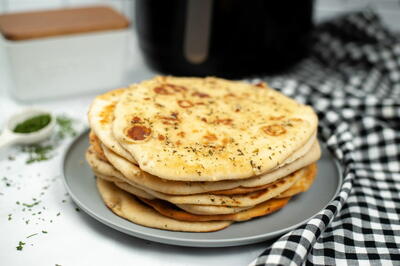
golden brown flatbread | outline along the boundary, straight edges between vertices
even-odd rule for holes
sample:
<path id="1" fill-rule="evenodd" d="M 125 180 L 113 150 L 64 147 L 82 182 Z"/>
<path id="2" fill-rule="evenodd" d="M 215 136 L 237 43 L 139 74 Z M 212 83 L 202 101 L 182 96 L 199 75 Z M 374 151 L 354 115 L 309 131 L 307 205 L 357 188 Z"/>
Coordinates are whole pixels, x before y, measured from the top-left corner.
<path id="1" fill-rule="evenodd" d="M 267 215 L 272 213 L 282 208 L 286 205 L 290 198 L 274 199 L 269 200 L 265 202 L 259 204 L 249 209 L 236 213 L 232 214 L 212 215 L 197 215 L 189 213 L 179 209 L 172 204 L 165 201 L 159 200 L 151 200 L 143 198 L 138 198 L 141 200 L 164 216 L 169 217 L 176 220 L 196 222 L 205 221 L 235 221 L 237 222 L 249 220 L 258 217 Z"/>
<path id="2" fill-rule="evenodd" d="M 105 156 L 103 150 L 101 146 L 102 145 L 100 141 L 97 136 L 96 136 L 92 130 L 91 130 L 89 134 L 89 142 L 91 145 L 93 151 L 98 158 L 103 161 L 108 162 L 108 160 Z"/>
<path id="3" fill-rule="evenodd" d="M 311 107 L 303 105 L 266 86 L 259 87 L 248 83 L 231 81 L 215 78 L 194 78 L 158 77 L 132 86 L 124 92 L 114 111 L 114 120 L 112 124 L 113 136 L 135 159 L 143 171 L 168 180 L 189 181 L 212 181 L 242 179 L 269 172 L 280 166 L 294 153 L 306 144 L 315 135 L 318 119 Z"/>
<path id="4" fill-rule="evenodd" d="M 124 185 L 123 190 L 128 186 L 130 186 L 141 189 L 152 196 L 156 198 L 165 200 L 174 204 L 185 204 L 206 205 L 225 206 L 242 207 L 253 206 L 265 201 L 276 197 L 288 189 L 293 185 L 305 174 L 300 170 L 276 181 L 273 186 L 265 188 L 266 189 L 245 194 L 227 195 L 215 195 L 211 193 L 188 195 L 174 195 L 157 192 L 149 189 L 138 184 L 132 185 L 125 182 L 117 183 L 116 186 Z"/>
<path id="5" fill-rule="evenodd" d="M 101 175 L 111 177 L 118 178 L 119 180 L 123 180 L 124 176 L 117 170 L 111 165 L 105 161 L 99 159 L 97 155 L 92 146 L 89 146 L 89 147 L 86 152 L 85 157 L 87 162 L 94 172 Z"/>
<path id="6" fill-rule="evenodd" d="M 221 206 L 204 205 L 182 204 L 178 204 L 177 206 L 182 209 L 190 213 L 197 214 L 205 215 L 212 214 L 227 214 L 236 213 L 250 208 L 254 206 L 241 207 Z M 112 182 L 118 187 L 127 192 L 131 194 L 141 198 L 152 199 L 156 199 L 155 197 L 138 188 L 137 188 L 119 180 L 119 179 L 112 177 L 103 176 L 95 173 L 96 177 Z"/>
<path id="7" fill-rule="evenodd" d="M 244 188 L 253 187 L 257 187 L 269 184 L 302 168 L 314 162 L 319 158 L 321 153 L 318 142 L 316 142 L 308 153 L 299 159 L 272 172 L 259 176 L 251 178 L 238 180 L 227 180 L 212 182 L 188 182 L 164 180 L 140 170 L 138 167 L 109 150 L 104 146 L 102 146 L 110 165 L 113 165 L 112 169 L 118 169 L 119 172 L 118 177 L 123 176 L 127 182 L 133 185 L 139 184 L 153 190 L 167 194 L 184 195 L 190 195 L 214 191 L 231 189 L 240 187 Z M 109 172 L 96 172 L 106 176 L 112 174 Z M 96 158 L 92 158 L 92 162 L 95 164 Z M 101 161 L 97 164 L 103 164 Z"/>
<path id="8" fill-rule="evenodd" d="M 123 157 L 133 163 L 137 163 L 135 159 L 117 142 L 112 134 L 112 123 L 114 119 L 114 111 L 116 104 L 125 90 L 126 89 L 119 89 L 113 90 L 98 96 L 94 99 L 89 109 L 88 116 L 89 124 L 91 129 L 104 145 L 113 151 L 117 154 Z"/>
<path id="9" fill-rule="evenodd" d="M 252 208 L 253 206 L 240 207 L 224 206 L 204 205 L 184 204 L 176 204 L 176 206 L 183 210 L 184 210 L 189 213 L 201 215 L 205 215 L 226 214 L 231 214 L 243 211 Z"/>
<path id="10" fill-rule="evenodd" d="M 196 232 L 209 232 L 221 230 L 229 226 L 233 222 L 227 221 L 196 222 L 191 222 L 181 221 L 169 218 L 160 214 L 152 208 L 147 206 L 139 201 L 133 196 L 126 192 L 118 188 L 110 182 L 97 178 L 97 187 L 102 198 L 107 207 L 117 215 L 121 217 L 137 224 L 149 227 L 173 231 Z"/>
<path id="11" fill-rule="evenodd" d="M 88 114 L 91 131 L 89 137 L 90 144 L 85 157 L 96 176 L 97 187 L 104 202 L 115 214 L 140 225 L 167 230 L 190 232 L 211 232 L 225 228 L 233 222 L 244 221 L 269 214 L 284 207 L 292 196 L 308 190 L 314 182 L 317 170 L 316 163 L 322 153 L 316 136 L 318 119 L 311 107 L 301 104 L 270 88 L 264 83 L 252 84 L 215 78 L 168 77 L 164 76 L 134 84 L 129 87 L 108 92 L 96 97 L 90 107 Z"/>
<path id="12" fill-rule="evenodd" d="M 280 194 L 277 198 L 282 198 L 291 197 L 300 193 L 307 191 L 311 186 L 314 182 L 315 179 L 317 175 L 317 165 L 318 164 L 314 163 L 305 169 L 305 173 L 303 177 L 304 178 L 299 179 L 296 183 L 287 190 Z"/>

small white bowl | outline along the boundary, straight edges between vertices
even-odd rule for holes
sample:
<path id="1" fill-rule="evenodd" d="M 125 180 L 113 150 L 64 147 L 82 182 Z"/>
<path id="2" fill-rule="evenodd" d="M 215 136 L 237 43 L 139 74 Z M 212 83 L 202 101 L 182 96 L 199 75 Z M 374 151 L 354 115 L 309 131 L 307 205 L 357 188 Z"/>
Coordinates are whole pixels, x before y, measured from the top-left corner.
<path id="1" fill-rule="evenodd" d="M 45 110 L 38 109 L 34 108 L 28 108 L 11 116 L 7 122 L 0 137 L 0 148 L 6 146 L 18 143 L 21 144 L 30 144 L 39 142 L 49 137 L 52 133 L 56 123 L 55 118 L 51 113 Z M 29 133 L 17 133 L 13 131 L 18 124 L 28 119 L 41 114 L 49 114 L 51 118 L 49 124 L 43 128 L 37 131 Z"/>

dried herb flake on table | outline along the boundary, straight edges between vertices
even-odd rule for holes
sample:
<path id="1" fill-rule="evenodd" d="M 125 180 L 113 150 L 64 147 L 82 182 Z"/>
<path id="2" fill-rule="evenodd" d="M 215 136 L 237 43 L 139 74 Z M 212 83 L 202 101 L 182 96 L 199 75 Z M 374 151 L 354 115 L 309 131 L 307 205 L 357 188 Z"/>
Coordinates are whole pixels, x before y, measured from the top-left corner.
<path id="1" fill-rule="evenodd" d="M 74 120 L 65 115 L 60 115 L 56 117 L 56 131 L 54 136 L 50 140 L 45 142 L 46 143 L 38 144 L 25 145 L 21 146 L 21 151 L 28 154 L 28 158 L 26 161 L 27 164 L 32 164 L 30 163 L 45 161 L 53 158 L 54 154 L 53 152 L 58 145 L 60 141 L 67 137 L 73 137 L 77 135 L 77 133 L 73 126 Z M 46 122 L 44 120 L 40 123 L 35 120 L 38 124 L 42 125 Z M 39 119 L 45 120 L 43 117 Z M 40 117 L 33 117 L 32 119 Z"/>

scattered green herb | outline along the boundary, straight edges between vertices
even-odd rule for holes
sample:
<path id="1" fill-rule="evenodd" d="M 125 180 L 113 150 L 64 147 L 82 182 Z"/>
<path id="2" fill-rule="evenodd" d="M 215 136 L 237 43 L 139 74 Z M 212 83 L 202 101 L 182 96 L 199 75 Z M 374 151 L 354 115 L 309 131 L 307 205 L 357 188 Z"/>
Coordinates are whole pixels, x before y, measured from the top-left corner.
<path id="1" fill-rule="evenodd" d="M 8 214 L 8 221 L 12 220 L 12 214 Z"/>
<path id="2" fill-rule="evenodd" d="M 32 144 L 33 145 L 28 145 L 22 146 L 22 151 L 28 153 L 28 158 L 26 162 L 28 164 L 30 164 L 34 162 L 44 161 L 49 159 L 53 156 L 50 152 L 54 149 L 52 145 L 48 145 Z"/>
<path id="3" fill-rule="evenodd" d="M 17 247 L 15 248 L 20 251 L 24 248 L 22 247 L 27 243 L 25 243 L 21 241 L 19 241 L 19 243 Z"/>
<path id="4" fill-rule="evenodd" d="M 8 187 L 12 186 L 11 185 L 11 182 L 10 181 L 7 177 L 3 177 L 2 180 L 3 182 L 4 180 L 4 184 Z"/>
<path id="5" fill-rule="evenodd" d="M 80 209 L 79 208 L 75 208 L 76 211 L 79 212 L 80 212 Z"/>
<path id="6" fill-rule="evenodd" d="M 16 126 L 13 131 L 16 133 L 30 133 L 35 132 L 43 128 L 49 124 L 51 120 L 51 118 L 50 114 L 41 114 L 43 115 L 38 115 L 28 119 L 16 125 Z"/>
<path id="7" fill-rule="evenodd" d="M 41 201 L 37 201 L 30 204 L 24 203 L 21 204 L 24 206 L 30 208 L 39 204 L 40 202 Z"/>
<path id="8" fill-rule="evenodd" d="M 49 232 L 42 230 L 43 235 L 44 234 L 47 234 Z"/>
<path id="9" fill-rule="evenodd" d="M 36 233 L 32 234 L 26 237 L 27 238 L 33 237 L 34 236 L 38 234 L 39 233 Z"/>
<path id="10" fill-rule="evenodd" d="M 61 116 L 57 116 L 56 121 L 57 124 L 59 129 L 57 134 L 60 139 L 64 139 L 66 136 L 70 136 L 73 137 L 77 135 L 77 133 L 73 127 L 73 120 L 64 115 L 59 115 Z"/>
<path id="11" fill-rule="evenodd" d="M 68 136 L 72 137 L 77 135 L 76 131 L 73 127 L 73 120 L 65 115 L 61 115 L 56 117 L 56 132 L 54 136 L 48 141 L 44 144 L 39 144 L 25 145 L 21 146 L 21 151 L 28 154 L 28 158 L 26 161 L 27 164 L 31 164 L 31 163 L 43 161 L 51 159 L 54 155 L 53 153 L 54 149 L 58 146 L 58 142 Z M 9 161 L 13 159 L 13 157 L 9 157 Z"/>

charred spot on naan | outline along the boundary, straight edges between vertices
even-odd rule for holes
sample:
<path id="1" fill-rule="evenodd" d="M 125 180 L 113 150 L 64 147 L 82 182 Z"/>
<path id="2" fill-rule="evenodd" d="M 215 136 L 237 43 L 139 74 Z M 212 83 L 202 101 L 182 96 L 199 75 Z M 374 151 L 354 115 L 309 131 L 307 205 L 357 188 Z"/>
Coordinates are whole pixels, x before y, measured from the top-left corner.
<path id="1" fill-rule="evenodd" d="M 113 112 L 115 108 L 116 104 L 116 102 L 112 102 L 112 103 L 104 107 L 103 108 L 101 112 L 99 114 L 99 118 L 100 118 L 99 122 L 104 125 L 104 124 L 108 124 L 112 122 L 114 116 Z"/>
<path id="2" fill-rule="evenodd" d="M 287 117 L 283 116 L 270 116 L 266 119 L 270 120 L 268 121 L 272 121 L 276 122 L 268 125 L 266 125 L 262 126 L 261 129 L 264 133 L 270 136 L 276 137 L 285 135 L 288 131 L 289 129 L 294 127 L 301 123 L 305 123 L 303 122 L 305 121 L 299 118 L 294 118 L 284 119 Z"/>
<path id="3" fill-rule="evenodd" d="M 122 88 L 114 90 L 111 91 L 96 97 L 96 98 L 104 101 L 108 101 L 111 103 L 103 107 L 99 114 L 99 120 L 100 124 L 108 124 L 112 122 L 114 117 L 114 111 L 117 101 L 116 99 L 122 95 L 126 90 L 126 88 Z"/>
<path id="4" fill-rule="evenodd" d="M 201 98 L 209 98 L 210 96 L 209 94 L 197 91 L 195 92 L 194 92 L 190 95 L 195 96 Z"/>
<path id="5" fill-rule="evenodd" d="M 285 116 L 269 116 L 268 119 L 274 121 L 281 120 L 285 118 Z"/>
<path id="6" fill-rule="evenodd" d="M 181 120 L 180 120 L 179 116 L 179 112 L 172 112 L 168 115 L 157 115 L 156 118 L 160 120 L 162 124 L 166 125 L 177 126 L 178 126 Z"/>
<path id="7" fill-rule="evenodd" d="M 177 103 L 181 108 L 189 108 L 194 106 L 196 104 L 194 104 L 189 100 L 178 100 Z"/>
<path id="8" fill-rule="evenodd" d="M 166 88 L 161 86 L 158 87 L 156 87 L 153 89 L 156 94 L 165 95 L 171 95 L 174 93 L 170 91 Z"/>
<path id="9" fill-rule="evenodd" d="M 131 119 L 131 123 L 135 124 L 142 123 L 142 119 L 140 117 L 136 116 L 135 116 Z"/>
<path id="10" fill-rule="evenodd" d="M 126 129 L 125 133 L 127 137 L 131 140 L 135 142 L 142 142 L 148 140 L 151 136 L 152 131 L 150 128 L 143 125 L 134 125 Z"/>
<path id="11" fill-rule="evenodd" d="M 219 139 L 218 138 L 215 134 L 209 132 L 208 131 L 206 135 L 203 135 L 203 137 L 206 141 L 207 142 L 213 142 Z"/>
<path id="12" fill-rule="evenodd" d="M 282 126 L 278 124 L 274 124 L 270 125 L 262 127 L 262 129 L 267 135 L 272 136 L 278 136 L 283 135 L 287 132 L 285 128 Z"/>
<path id="13" fill-rule="evenodd" d="M 134 116 L 130 118 L 130 126 L 126 128 L 124 133 L 127 138 L 125 139 L 129 142 L 136 143 L 141 143 L 146 141 L 150 139 L 152 134 L 152 130 L 150 126 L 146 126 L 149 124 L 149 120 L 138 116 Z"/>
<path id="14" fill-rule="evenodd" d="M 173 95 L 177 93 L 184 93 L 188 90 L 186 87 L 173 84 L 161 84 L 161 85 L 154 87 L 153 90 L 156 94 L 163 95 Z"/>
<path id="15" fill-rule="evenodd" d="M 230 118 L 226 118 L 222 119 L 218 118 L 216 119 L 211 123 L 218 125 L 232 125 L 233 121 L 234 120 Z"/>
<path id="16" fill-rule="evenodd" d="M 253 86 L 260 88 L 267 88 L 267 84 L 264 82 L 259 82 L 257 83 Z"/>

